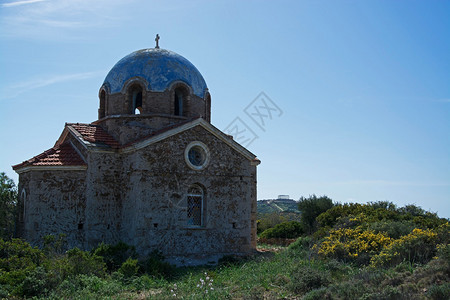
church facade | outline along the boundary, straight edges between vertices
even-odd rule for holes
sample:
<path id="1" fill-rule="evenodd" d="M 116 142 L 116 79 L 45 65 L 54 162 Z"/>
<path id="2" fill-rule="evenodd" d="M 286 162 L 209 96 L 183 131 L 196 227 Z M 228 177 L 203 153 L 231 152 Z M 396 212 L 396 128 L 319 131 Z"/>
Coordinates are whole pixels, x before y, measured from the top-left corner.
<path id="1" fill-rule="evenodd" d="M 156 249 L 168 257 L 187 257 L 198 258 L 231 254 L 248 254 L 256 248 L 256 170 L 260 161 L 250 152 L 211 124 L 211 97 L 201 74 L 187 59 L 173 52 L 156 47 L 137 51 L 125 56 L 111 69 L 99 91 L 98 119 L 90 124 L 66 123 L 62 133 L 52 148 L 12 168 L 19 174 L 19 211 L 18 235 L 35 245 L 40 245 L 44 235 L 64 233 L 67 237 L 68 246 L 90 249 L 102 242 L 114 244 L 120 241 L 135 246 L 138 253 L 144 256 Z"/>

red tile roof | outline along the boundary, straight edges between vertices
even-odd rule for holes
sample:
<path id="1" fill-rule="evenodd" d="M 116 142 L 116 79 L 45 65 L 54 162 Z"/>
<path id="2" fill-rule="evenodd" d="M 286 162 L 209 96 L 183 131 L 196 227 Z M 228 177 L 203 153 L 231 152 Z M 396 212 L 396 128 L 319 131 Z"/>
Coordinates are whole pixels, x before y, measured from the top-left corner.
<path id="1" fill-rule="evenodd" d="M 75 150 L 69 143 L 65 143 L 54 147 L 20 164 L 13 166 L 14 171 L 19 168 L 30 166 L 82 166 L 87 165 L 80 156 Z"/>
<path id="2" fill-rule="evenodd" d="M 82 137 L 86 141 L 96 144 L 103 144 L 108 146 L 112 148 L 119 148 L 120 146 L 119 142 L 117 141 L 108 133 L 99 126 L 90 124 L 74 123 L 66 123 L 66 126 L 69 126 L 76 130 Z"/>

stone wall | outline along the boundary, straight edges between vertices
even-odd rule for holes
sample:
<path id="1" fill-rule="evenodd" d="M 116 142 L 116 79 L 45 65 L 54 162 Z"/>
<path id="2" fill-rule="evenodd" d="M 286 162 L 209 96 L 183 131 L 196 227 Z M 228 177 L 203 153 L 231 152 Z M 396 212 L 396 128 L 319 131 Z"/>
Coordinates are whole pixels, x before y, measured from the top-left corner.
<path id="1" fill-rule="evenodd" d="M 95 123 L 111 134 L 119 143 L 123 145 L 139 139 L 149 135 L 162 128 L 188 120 L 188 118 L 179 116 L 155 114 L 140 114 L 138 115 L 116 116 L 109 116 L 96 122 Z"/>
<path id="2" fill-rule="evenodd" d="M 22 236 L 33 245 L 42 245 L 42 237 L 50 234 L 57 235 L 61 233 L 66 234 L 68 242 L 71 247 L 83 247 L 85 239 L 84 232 L 84 225 L 86 221 L 86 199 L 85 195 L 86 185 L 86 171 L 29 171 L 19 175 L 19 186 L 20 206 L 19 218 Z"/>

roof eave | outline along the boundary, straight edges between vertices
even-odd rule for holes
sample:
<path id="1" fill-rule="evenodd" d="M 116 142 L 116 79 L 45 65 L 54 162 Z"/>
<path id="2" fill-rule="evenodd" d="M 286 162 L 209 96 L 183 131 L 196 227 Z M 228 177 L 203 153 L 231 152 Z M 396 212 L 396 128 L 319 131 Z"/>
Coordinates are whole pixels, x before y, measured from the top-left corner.
<path id="1" fill-rule="evenodd" d="M 29 166 L 17 167 L 17 165 L 12 167 L 14 171 L 20 175 L 20 174 L 25 173 L 31 171 L 84 171 L 87 169 L 87 165 L 69 166 Z"/>

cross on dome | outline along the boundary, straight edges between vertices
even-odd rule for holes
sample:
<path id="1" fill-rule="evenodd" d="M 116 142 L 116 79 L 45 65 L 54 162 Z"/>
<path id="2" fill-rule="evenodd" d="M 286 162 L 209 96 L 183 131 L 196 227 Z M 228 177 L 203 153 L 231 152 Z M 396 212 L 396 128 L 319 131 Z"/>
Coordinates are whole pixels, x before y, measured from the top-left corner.
<path id="1" fill-rule="evenodd" d="M 160 37 L 159 34 L 157 34 L 155 39 L 156 43 L 156 44 L 155 48 L 158 49 L 159 49 L 159 41 Z"/>

